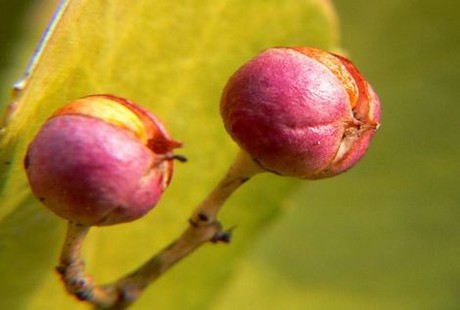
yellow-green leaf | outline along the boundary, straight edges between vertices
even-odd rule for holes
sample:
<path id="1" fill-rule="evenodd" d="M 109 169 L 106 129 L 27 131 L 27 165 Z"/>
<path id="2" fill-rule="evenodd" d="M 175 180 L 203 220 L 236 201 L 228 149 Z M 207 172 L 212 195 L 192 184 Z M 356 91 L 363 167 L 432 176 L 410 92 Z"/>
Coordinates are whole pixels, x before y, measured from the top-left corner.
<path id="1" fill-rule="evenodd" d="M 2 132 L 1 149 L 0 272 L 8 284 L 1 287 L 5 298 L 0 299 L 0 308 L 57 309 L 77 309 L 84 306 L 67 296 L 53 271 L 64 234 L 64 221 L 49 212 L 30 194 L 22 167 L 22 161 L 27 145 L 49 114 L 60 105 L 86 94 L 110 93 L 125 97 L 154 111 L 169 127 L 173 137 L 184 142 L 182 153 L 189 158 L 189 163 L 177 165 L 172 184 L 155 210 L 142 220 L 118 226 L 93 229 L 85 243 L 84 254 L 89 272 L 100 282 L 107 282 L 134 268 L 177 236 L 185 226 L 191 211 L 214 185 L 236 154 L 236 148 L 224 131 L 218 111 L 220 92 L 228 77 L 238 66 L 264 48 L 282 45 L 308 45 L 331 49 L 337 48 L 336 20 L 328 1 L 316 0 L 257 0 L 249 1 L 181 0 L 129 1 L 75 0 L 63 3 L 34 67 L 14 99 L 17 109 Z M 229 200 L 220 217 L 225 226 L 237 225 L 234 241 L 229 247 L 208 245 L 179 265 L 147 290 L 135 308 L 185 309 L 202 309 L 209 306 L 235 268 L 235 261 L 241 257 L 262 228 L 273 219 L 288 202 L 286 198 L 297 182 L 268 175 L 257 177 Z"/>

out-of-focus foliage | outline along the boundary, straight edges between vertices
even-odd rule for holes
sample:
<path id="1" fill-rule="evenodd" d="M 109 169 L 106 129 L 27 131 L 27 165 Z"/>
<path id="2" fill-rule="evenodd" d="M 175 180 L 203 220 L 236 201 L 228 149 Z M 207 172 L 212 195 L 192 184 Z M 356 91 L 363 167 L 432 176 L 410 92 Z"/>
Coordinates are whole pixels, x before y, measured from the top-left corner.
<path id="1" fill-rule="evenodd" d="M 224 172 L 236 153 L 235 147 L 223 129 L 218 111 L 220 92 L 228 77 L 238 66 L 264 48 L 279 45 L 312 45 L 330 49 L 337 49 L 336 19 L 327 1 L 270 0 L 238 1 L 185 0 L 127 1 L 75 0 L 65 9 L 24 89 L 16 98 L 17 110 L 1 134 L 0 173 L 0 273 L 2 277 L 0 309 L 76 309 L 84 307 L 67 295 L 53 270 L 64 235 L 64 222 L 46 210 L 31 196 L 22 167 L 22 161 L 27 145 L 44 121 L 58 106 L 84 95 L 98 93 L 111 93 L 128 98 L 139 104 L 150 108 L 167 123 L 173 137 L 184 142 L 183 154 L 189 158 L 189 164 L 177 164 L 172 184 L 157 209 L 140 221 L 115 227 L 93 229 L 85 243 L 84 252 L 89 272 L 101 283 L 112 280 L 138 265 L 177 236 L 185 226 L 192 208 L 202 200 Z M 145 293 L 135 309 L 203 309 L 209 307 L 235 270 L 235 263 L 253 243 L 258 234 L 289 202 L 289 196 L 300 182 L 267 174 L 256 178 L 229 200 L 221 218 L 225 225 L 238 225 L 233 243 L 229 246 L 207 246 L 175 268 Z M 10 84 L 2 86 L 2 92 L 9 93 Z M 2 110 L 7 106 L 4 100 Z"/>
<path id="2" fill-rule="evenodd" d="M 357 167 L 344 175 L 333 179 L 311 183 L 308 188 L 302 188 L 294 196 L 298 207 L 281 219 L 262 239 L 252 251 L 251 257 L 242 264 L 242 269 L 216 305 L 217 309 L 404 309 L 460 309 L 460 120 L 460 68 L 459 3 L 454 1 L 400 1 L 334 0 L 341 23 L 342 45 L 380 95 L 383 109 L 383 124 L 376 136 L 366 157 Z"/>

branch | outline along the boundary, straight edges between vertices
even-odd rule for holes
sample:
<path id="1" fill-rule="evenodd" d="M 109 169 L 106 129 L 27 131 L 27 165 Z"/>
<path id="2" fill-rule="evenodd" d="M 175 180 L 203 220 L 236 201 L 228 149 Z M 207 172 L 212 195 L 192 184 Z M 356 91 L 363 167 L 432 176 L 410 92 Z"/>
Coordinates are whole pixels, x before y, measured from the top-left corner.
<path id="1" fill-rule="evenodd" d="M 61 256 L 60 265 L 57 269 L 65 283 L 67 291 L 80 299 L 94 304 L 97 309 L 124 309 L 136 301 L 144 290 L 147 287 L 178 262 L 193 252 L 206 242 L 230 242 L 231 231 L 224 231 L 217 219 L 218 213 L 229 196 L 251 177 L 256 174 L 265 171 L 245 153 L 241 151 L 227 173 L 203 202 L 194 211 L 189 221 L 189 225 L 179 237 L 137 269 L 114 282 L 103 286 L 94 285 L 93 281 L 85 272 L 80 250 L 84 239 L 90 227 L 69 223 L 69 227 Z"/>

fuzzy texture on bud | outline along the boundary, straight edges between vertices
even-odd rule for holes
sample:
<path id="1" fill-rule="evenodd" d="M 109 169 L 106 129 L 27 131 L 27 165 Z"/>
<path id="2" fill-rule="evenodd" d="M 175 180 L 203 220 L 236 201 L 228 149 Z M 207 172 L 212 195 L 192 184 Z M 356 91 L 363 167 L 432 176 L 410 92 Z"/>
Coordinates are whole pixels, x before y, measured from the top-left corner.
<path id="1" fill-rule="evenodd" d="M 46 122 L 28 148 L 24 164 L 32 190 L 42 203 L 56 214 L 70 221 L 84 225 L 110 225 L 134 220 L 141 217 L 154 207 L 169 183 L 173 172 L 172 150 L 182 144 L 171 139 L 159 119 L 146 110 L 125 99 L 110 95 L 91 95 L 71 102 L 54 113 Z"/>
<path id="2" fill-rule="evenodd" d="M 266 50 L 250 60 L 235 72 L 224 89 L 221 100 L 221 113 L 226 129 L 235 141 L 265 169 L 281 175 L 310 179 L 317 179 L 334 176 L 352 167 L 365 153 L 372 137 L 379 126 L 380 118 L 380 102 L 375 92 L 351 62 L 345 58 L 316 48 L 301 47 L 287 48 L 281 47 Z"/>

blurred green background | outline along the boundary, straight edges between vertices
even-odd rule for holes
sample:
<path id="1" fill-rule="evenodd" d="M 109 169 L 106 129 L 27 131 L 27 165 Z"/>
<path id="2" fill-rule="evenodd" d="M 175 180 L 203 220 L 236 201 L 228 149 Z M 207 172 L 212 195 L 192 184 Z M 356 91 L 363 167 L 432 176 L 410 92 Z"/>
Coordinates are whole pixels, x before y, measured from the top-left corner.
<path id="1" fill-rule="evenodd" d="M 458 183 L 460 172 L 460 103 L 460 34 L 459 5 L 456 1 L 402 0 L 372 1 L 358 0 L 335 0 L 335 5 L 341 26 L 342 46 L 381 96 L 383 110 L 383 124 L 372 144 L 368 154 L 358 166 L 342 176 L 328 180 L 305 183 L 292 198 L 292 207 L 262 235 L 246 257 L 241 257 L 241 268 L 215 302 L 214 309 L 401 309 L 460 309 L 460 189 Z M 24 67 L 13 66 L 25 52 L 20 46 L 29 43 L 33 47 L 39 34 L 31 33 L 30 8 L 50 1 L 0 1 L 0 62 L 1 100 L 7 99 L 8 91 L 5 85 L 10 85 Z"/>
<path id="2" fill-rule="evenodd" d="M 297 193 L 295 200 L 298 207 L 289 211 L 263 237 L 252 251 L 251 259 L 243 264 L 245 270 L 236 276 L 225 297 L 225 309 L 250 309 L 255 308 L 276 309 L 460 309 L 460 32 L 460 3 L 453 1 L 405 0 L 372 1 L 364 0 L 334 0 L 341 27 L 342 46 L 379 93 L 383 108 L 383 125 L 374 139 L 368 154 L 360 164 L 346 174 L 333 179 L 309 183 Z"/>

